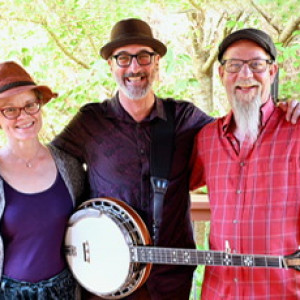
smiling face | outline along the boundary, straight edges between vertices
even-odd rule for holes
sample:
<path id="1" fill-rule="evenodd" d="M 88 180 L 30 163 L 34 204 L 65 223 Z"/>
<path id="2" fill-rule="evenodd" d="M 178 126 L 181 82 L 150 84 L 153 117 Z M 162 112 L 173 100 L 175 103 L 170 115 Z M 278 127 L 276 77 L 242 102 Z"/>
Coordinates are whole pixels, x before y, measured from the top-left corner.
<path id="1" fill-rule="evenodd" d="M 119 87 L 120 97 L 125 97 L 132 100 L 138 100 L 143 98 L 147 96 L 152 90 L 152 85 L 156 77 L 158 71 L 158 67 L 159 55 L 154 55 L 149 65 L 139 65 L 136 59 L 137 58 L 133 58 L 130 65 L 127 67 L 121 67 L 117 65 L 115 59 L 109 59 L 108 61 L 111 67 L 112 73 Z M 117 55 L 121 53 L 125 53 L 133 55 L 137 54 L 143 52 L 141 51 L 153 52 L 153 49 L 149 47 L 141 45 L 128 45 L 123 47 L 118 48 L 114 51 L 112 55 Z"/>
<path id="2" fill-rule="evenodd" d="M 261 100 L 261 104 L 263 104 L 269 99 L 271 84 L 273 81 L 277 71 L 277 65 L 275 64 L 267 65 L 266 71 L 259 73 L 254 73 L 250 70 L 248 65 L 245 63 L 238 73 L 229 73 L 225 71 L 224 66 L 219 66 L 219 72 L 222 82 L 225 87 L 230 103 L 232 103 L 234 96 L 238 101 L 245 102 L 251 102 L 258 96 Z M 223 56 L 223 60 L 234 59 L 248 60 L 253 59 L 270 59 L 269 55 L 256 43 L 249 40 L 241 40 L 234 43 L 228 47 Z"/>
<path id="3" fill-rule="evenodd" d="M 20 140 L 24 141 L 29 139 L 33 139 L 37 138 L 37 136 L 42 126 L 42 122 L 41 111 L 39 111 L 33 115 L 29 115 L 23 110 L 21 110 L 21 114 L 18 118 L 14 120 L 10 120 L 4 117 L 2 113 L 0 113 L 0 125 L 9 140 L 14 141 Z M 22 107 L 33 102 L 37 100 L 36 94 L 31 90 L 13 96 L 2 99 L 0 99 L 0 109 L 11 107 Z"/>

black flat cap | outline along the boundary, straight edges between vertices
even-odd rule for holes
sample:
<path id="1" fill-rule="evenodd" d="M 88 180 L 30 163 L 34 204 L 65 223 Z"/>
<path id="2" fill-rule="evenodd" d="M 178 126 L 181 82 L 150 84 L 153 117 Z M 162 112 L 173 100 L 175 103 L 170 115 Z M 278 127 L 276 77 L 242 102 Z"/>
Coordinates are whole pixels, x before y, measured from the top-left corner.
<path id="1" fill-rule="evenodd" d="M 260 46 L 270 55 L 273 60 L 275 60 L 277 54 L 275 46 L 271 38 L 268 34 L 263 31 L 257 29 L 251 28 L 245 28 L 247 29 L 242 29 L 234 32 L 227 36 L 222 42 L 219 46 L 218 60 L 221 62 L 224 53 L 228 47 L 236 41 L 245 39 L 246 40 L 250 40 L 256 43 Z"/>

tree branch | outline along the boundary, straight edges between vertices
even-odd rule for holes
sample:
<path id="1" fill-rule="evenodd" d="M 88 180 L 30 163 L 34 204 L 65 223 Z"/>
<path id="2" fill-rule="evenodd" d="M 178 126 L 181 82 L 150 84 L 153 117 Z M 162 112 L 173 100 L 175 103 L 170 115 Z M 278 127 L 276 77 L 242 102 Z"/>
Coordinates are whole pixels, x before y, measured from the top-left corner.
<path id="1" fill-rule="evenodd" d="M 62 51 L 62 52 L 72 60 L 76 62 L 78 64 L 82 66 L 83 68 L 87 69 L 91 68 L 88 65 L 78 59 L 68 51 L 64 45 L 60 42 L 58 38 L 53 31 L 51 31 L 49 27 L 46 25 L 44 25 L 45 30 L 46 30 L 53 39 L 57 45 Z"/>
<path id="2" fill-rule="evenodd" d="M 48 26 L 46 21 L 42 19 L 37 20 L 21 18 L 22 17 L 7 18 L 0 15 L 0 19 L 2 19 L 6 21 L 11 21 L 24 22 L 36 24 L 44 28 L 53 39 L 58 47 L 60 48 L 65 55 L 75 62 L 81 66 L 86 69 L 87 69 L 91 68 L 86 64 L 78 59 L 70 52 L 69 52 L 59 40 L 58 38 L 53 31 L 52 32 Z"/>
<path id="3" fill-rule="evenodd" d="M 283 45 L 287 45 L 291 39 L 293 32 L 299 27 L 300 23 L 300 16 L 299 16 L 295 18 L 291 18 L 285 27 L 282 31 L 279 36 L 279 42 L 283 43 Z"/>
<path id="4" fill-rule="evenodd" d="M 201 6 L 194 2 L 196 1 L 193 0 L 189 0 L 188 2 L 197 10 L 201 10 Z"/>
<path id="5" fill-rule="evenodd" d="M 270 16 L 268 16 L 264 11 L 263 12 L 261 8 L 252 0 L 250 2 L 252 5 L 263 18 L 276 30 L 279 35 L 281 30 L 282 29 L 280 29 Z"/>

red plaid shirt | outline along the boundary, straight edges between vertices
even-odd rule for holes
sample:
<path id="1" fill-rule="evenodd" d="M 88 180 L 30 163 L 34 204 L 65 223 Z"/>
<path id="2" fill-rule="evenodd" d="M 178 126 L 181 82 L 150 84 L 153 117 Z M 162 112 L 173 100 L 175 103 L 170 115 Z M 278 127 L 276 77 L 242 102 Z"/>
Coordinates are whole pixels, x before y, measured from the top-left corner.
<path id="1" fill-rule="evenodd" d="M 300 122 L 293 126 L 285 120 L 285 114 L 280 109 L 276 108 L 270 99 L 262 109 L 262 127 L 258 139 L 253 147 L 243 144 L 240 148 L 230 129 L 233 121 L 232 113 L 205 126 L 199 133 L 196 138 L 192 160 L 191 188 L 194 189 L 202 185 L 207 184 L 209 192 L 211 214 L 210 249 L 225 251 L 225 241 L 229 241 L 231 252 L 248 254 L 287 255 L 296 252 L 300 243 Z M 233 267 L 211 267 L 206 267 L 202 295 L 202 299 L 206 300 L 223 299 L 258 299 L 265 300 L 300 299 L 300 273 L 292 269 L 280 269 Z"/>

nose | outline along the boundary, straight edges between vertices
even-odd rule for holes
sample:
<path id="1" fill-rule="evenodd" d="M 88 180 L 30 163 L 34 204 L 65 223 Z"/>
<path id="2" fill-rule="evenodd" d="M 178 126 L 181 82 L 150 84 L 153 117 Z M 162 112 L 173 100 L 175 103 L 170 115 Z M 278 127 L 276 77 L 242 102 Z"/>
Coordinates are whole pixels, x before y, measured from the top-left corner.
<path id="1" fill-rule="evenodd" d="M 133 57 L 130 65 L 129 68 L 131 68 L 132 72 L 136 72 L 140 69 L 140 65 L 138 64 L 137 59 L 136 57 Z"/>
<path id="2" fill-rule="evenodd" d="M 239 77 L 246 78 L 253 77 L 253 73 L 250 68 L 248 64 L 246 63 L 244 63 L 240 71 L 239 72 Z"/>
<path id="3" fill-rule="evenodd" d="M 26 116 L 25 117 L 29 115 L 27 114 L 24 107 L 22 107 L 21 109 L 20 107 L 20 112 L 18 116 L 18 118 L 22 117 Z"/>

